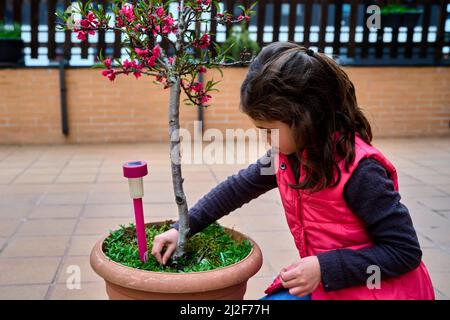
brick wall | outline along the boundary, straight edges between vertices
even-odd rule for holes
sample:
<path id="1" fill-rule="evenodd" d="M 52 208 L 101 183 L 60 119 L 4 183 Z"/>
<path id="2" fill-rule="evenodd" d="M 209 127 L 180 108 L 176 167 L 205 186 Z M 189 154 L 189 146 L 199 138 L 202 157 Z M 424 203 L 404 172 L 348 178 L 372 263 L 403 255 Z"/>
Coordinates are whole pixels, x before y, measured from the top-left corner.
<path id="1" fill-rule="evenodd" d="M 168 136 L 167 119 L 168 91 L 153 84 L 150 78 L 119 77 L 113 85 L 101 76 L 99 70 L 85 69 L 67 69 L 67 81 L 70 136 L 65 138 L 61 132 L 60 113 L 59 78 L 58 69 L 0 69 L 0 144 L 57 143 L 80 143 L 154 141 L 166 141 Z M 348 67 L 346 70 L 355 84 L 359 103 L 372 123 L 375 137 L 398 137 L 448 135 L 450 131 L 450 68 L 433 67 L 421 68 L 408 68 L 384 67 L 380 68 Z M 234 68 L 224 70 L 224 77 L 218 88 L 221 92 L 215 92 L 212 104 L 204 113 L 205 128 L 217 128 L 221 130 L 228 128 L 250 128 L 252 123 L 238 110 L 239 100 L 239 87 L 246 74 L 246 68 Z M 182 126 L 192 131 L 194 121 L 197 117 L 197 108 L 182 105 L 181 110 Z M 220 79 L 219 73 L 215 73 L 213 78 Z"/>

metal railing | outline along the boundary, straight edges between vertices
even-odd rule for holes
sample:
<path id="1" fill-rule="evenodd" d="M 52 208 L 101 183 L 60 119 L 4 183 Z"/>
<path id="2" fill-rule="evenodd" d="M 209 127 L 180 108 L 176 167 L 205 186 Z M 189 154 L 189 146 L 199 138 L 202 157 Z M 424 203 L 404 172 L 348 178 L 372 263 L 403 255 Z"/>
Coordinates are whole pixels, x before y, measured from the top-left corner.
<path id="1" fill-rule="evenodd" d="M 450 43 L 449 37 L 450 33 L 448 20 L 450 1 L 436 0 L 414 1 L 375 1 L 353 0 L 332 1 L 326 0 L 260 0 L 255 8 L 256 12 L 247 25 L 250 35 L 261 47 L 273 41 L 292 41 L 337 57 L 344 63 L 353 64 L 388 64 L 392 65 L 411 64 L 445 65 L 450 63 L 449 59 Z M 0 20 L 21 22 L 23 26 L 25 45 L 30 60 L 37 59 L 44 54 L 51 61 L 63 57 L 69 60 L 75 53 L 82 59 L 97 55 L 100 50 L 117 58 L 123 55 L 122 44 L 122 36 L 120 32 L 100 33 L 82 44 L 74 38 L 70 31 L 62 32 L 56 30 L 55 10 L 66 8 L 73 1 L 67 0 L 0 0 Z M 386 25 L 381 14 L 381 29 L 371 29 L 366 26 L 367 15 L 366 10 L 369 5 L 377 4 L 380 8 L 392 2 L 399 4 L 413 5 L 421 11 L 415 23 L 403 26 L 400 21 L 395 25 Z M 212 22 L 208 29 L 213 33 L 212 39 L 220 43 L 224 41 L 231 31 L 231 26 L 224 27 Z M 241 1 L 228 0 L 221 3 L 221 7 L 238 13 L 237 5 L 253 3 L 247 0 Z M 93 1 L 105 5 L 111 2 L 106 0 Z M 42 32 L 48 36 L 41 36 Z"/>

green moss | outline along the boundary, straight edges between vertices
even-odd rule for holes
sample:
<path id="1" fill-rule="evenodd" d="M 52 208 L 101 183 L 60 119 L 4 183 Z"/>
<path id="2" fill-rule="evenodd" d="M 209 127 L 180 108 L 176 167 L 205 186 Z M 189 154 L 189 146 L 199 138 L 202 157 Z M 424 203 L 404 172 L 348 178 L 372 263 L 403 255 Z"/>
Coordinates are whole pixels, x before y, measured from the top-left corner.
<path id="1" fill-rule="evenodd" d="M 245 258 L 251 251 L 252 245 L 249 240 L 237 241 L 231 238 L 224 228 L 217 223 L 214 223 L 202 231 L 196 234 L 189 239 L 186 246 L 186 257 L 179 260 L 177 265 L 168 263 L 167 266 L 161 266 L 150 253 L 148 262 L 140 262 L 137 241 L 135 233 L 135 227 L 132 223 L 128 227 L 121 225 L 119 229 L 111 232 L 104 242 L 103 249 L 107 257 L 114 261 L 127 266 L 139 269 L 160 272 L 181 272 L 179 273 L 206 271 L 224 267 L 238 262 Z M 171 221 L 167 221 L 159 226 L 147 226 L 146 231 L 148 246 L 149 254 L 153 245 L 153 241 L 156 235 L 160 234 L 170 229 Z"/>

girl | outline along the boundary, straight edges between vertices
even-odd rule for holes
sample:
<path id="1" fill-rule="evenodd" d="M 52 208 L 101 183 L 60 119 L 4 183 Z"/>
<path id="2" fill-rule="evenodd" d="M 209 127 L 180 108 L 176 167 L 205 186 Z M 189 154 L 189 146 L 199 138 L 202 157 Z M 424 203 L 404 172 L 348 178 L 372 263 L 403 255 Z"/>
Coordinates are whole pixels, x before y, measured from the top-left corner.
<path id="1" fill-rule="evenodd" d="M 372 134 L 370 125 L 357 103 L 354 86 L 344 71 L 331 59 L 324 55 L 289 42 L 275 42 L 264 48 L 251 65 L 241 88 L 241 109 L 259 129 L 279 129 L 279 158 L 273 175 L 261 174 L 272 155 L 270 151 L 255 163 L 215 187 L 190 210 L 190 235 L 196 233 L 218 219 L 271 189 L 278 187 L 288 223 L 300 256 L 297 262 L 283 269 L 266 291 L 268 295 L 262 299 L 434 299 L 434 291 L 426 268 L 421 260 L 422 254 L 408 210 L 399 200 L 397 172 L 391 162 L 371 144 Z M 160 263 L 165 264 L 174 252 L 178 237 L 177 223 L 174 228 L 155 238 L 152 253 Z M 370 287 L 369 277 L 378 271 L 382 282 Z"/>

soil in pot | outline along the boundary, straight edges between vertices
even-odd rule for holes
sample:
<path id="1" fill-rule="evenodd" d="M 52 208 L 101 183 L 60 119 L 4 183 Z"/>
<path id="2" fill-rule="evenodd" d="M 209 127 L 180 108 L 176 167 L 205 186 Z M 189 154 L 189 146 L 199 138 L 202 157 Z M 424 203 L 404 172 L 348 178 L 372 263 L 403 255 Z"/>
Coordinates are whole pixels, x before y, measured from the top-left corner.
<path id="1" fill-rule="evenodd" d="M 155 258 L 150 254 L 147 262 L 144 262 L 139 259 L 139 254 L 135 230 L 135 226 L 131 223 L 128 227 L 124 226 L 117 230 L 111 231 L 109 237 L 106 238 L 103 244 L 103 250 L 106 256 L 112 260 L 125 266 L 143 270 L 158 272 L 163 272 L 182 273 L 208 271 L 228 266 L 243 260 L 250 252 L 252 248 L 252 244 L 248 239 L 240 240 L 236 240 L 221 226 L 217 223 L 214 223 L 207 228 L 191 237 L 186 244 L 186 256 L 178 260 L 176 265 L 171 261 L 165 266 L 159 264 Z M 155 236 L 169 230 L 173 221 L 167 221 L 158 225 L 147 225 L 146 232 L 148 243 L 148 252 L 151 252 Z"/>

